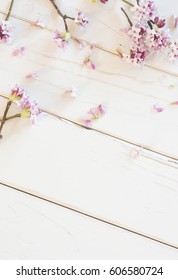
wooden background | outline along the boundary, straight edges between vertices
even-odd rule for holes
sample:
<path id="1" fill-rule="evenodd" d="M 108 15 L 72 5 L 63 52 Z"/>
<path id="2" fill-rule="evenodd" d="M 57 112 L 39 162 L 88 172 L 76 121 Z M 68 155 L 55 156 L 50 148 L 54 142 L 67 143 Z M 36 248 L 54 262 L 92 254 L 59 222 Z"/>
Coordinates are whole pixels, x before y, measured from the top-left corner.
<path id="1" fill-rule="evenodd" d="M 11 46 L 0 45 L 0 108 L 2 114 L 9 91 L 9 86 L 17 83 L 26 89 L 29 95 L 35 98 L 42 109 L 46 111 L 36 126 L 31 126 L 30 121 L 20 119 L 9 121 L 3 129 L 4 138 L 0 141 L 0 259 L 178 259 L 178 108 L 168 105 L 172 102 L 178 100 L 178 63 L 172 64 L 162 55 L 153 57 L 145 67 L 136 67 L 127 64 L 116 56 L 116 48 L 127 49 L 128 43 L 120 29 L 127 26 L 127 22 L 120 10 L 120 1 L 110 0 L 110 5 L 92 4 L 90 0 L 67 0 L 63 2 L 63 9 L 72 16 L 78 8 L 87 11 L 91 19 L 91 23 L 86 32 L 80 32 L 73 22 L 69 23 L 73 36 L 81 37 L 83 41 L 98 45 L 92 52 L 97 70 L 93 71 L 82 66 L 83 61 L 89 51 L 88 44 L 81 52 L 78 45 L 73 40 L 68 51 L 64 52 L 59 50 L 53 41 L 53 29 L 63 30 L 63 24 L 48 0 L 16 0 L 10 20 L 15 27 L 15 39 Z M 101 103 L 106 107 L 107 113 L 88 130 L 77 125 L 86 112 Z M 173 0 L 166 1 L 156 0 L 161 14 L 168 17 L 178 10 L 178 4 Z M 79 95 L 77 99 L 66 98 L 64 92 L 73 85 L 78 88 Z M 11 1 L 0 0 L 1 19 L 5 17 Z M 129 156 L 133 148 L 143 147 L 141 155 L 135 159 Z M 21 47 L 26 47 L 25 56 L 19 57 L 12 56 L 12 52 Z M 47 28 L 43 30 L 33 24 L 39 16 L 43 19 Z M 159 104 L 165 108 L 164 112 L 156 113 L 152 110 L 153 104 Z M 33 72 L 38 72 L 39 80 L 27 80 L 26 75 Z M 173 36 L 178 37 L 176 29 Z"/>

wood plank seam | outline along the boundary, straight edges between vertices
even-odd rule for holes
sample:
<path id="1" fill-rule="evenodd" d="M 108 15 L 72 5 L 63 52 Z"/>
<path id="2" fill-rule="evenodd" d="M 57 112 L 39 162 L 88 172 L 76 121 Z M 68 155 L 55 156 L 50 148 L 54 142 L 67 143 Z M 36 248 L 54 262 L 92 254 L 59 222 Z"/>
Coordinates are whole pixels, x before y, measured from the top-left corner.
<path id="1" fill-rule="evenodd" d="M 145 63 L 145 67 L 167 74 L 175 78 L 178 78 L 178 74 L 174 72 L 170 72 L 160 68 L 152 65 L 148 63 Z M 118 53 L 115 51 L 104 48 L 106 47 L 101 46 L 98 44 L 92 43 L 92 44 L 96 49 L 106 52 L 110 54 L 118 57 Z M 16 19 L 30 24 L 35 27 L 40 28 L 36 26 L 35 26 L 33 21 L 28 20 L 24 18 L 17 16 L 13 14 L 11 14 L 11 17 Z M 89 45 L 91 45 L 91 43 L 92 42 L 90 42 L 86 40 L 81 39 L 81 41 Z M 47 27 L 43 28 L 51 32 L 53 32 L 56 30 Z M 75 41 L 79 39 L 71 35 L 71 38 Z M 8 14 L 0 10 L 0 14 L 6 15 Z"/>
<path id="2" fill-rule="evenodd" d="M 153 241 L 168 247 L 178 250 L 178 245 L 172 244 L 165 241 L 152 236 L 147 235 L 145 234 L 126 227 L 119 224 L 105 219 L 98 216 L 95 216 L 91 214 L 70 206 L 66 204 L 62 203 L 56 202 L 45 197 L 23 190 L 9 184 L 2 182 L 0 182 L 1 185 L 5 187 L 19 192 L 35 198 L 49 203 L 63 208 L 89 218 L 97 221 L 111 226 L 116 228 L 121 229 L 128 232 L 136 235 Z"/>
<path id="3" fill-rule="evenodd" d="M 117 136 L 108 132 L 92 127 L 88 127 L 82 124 L 81 123 L 71 119 L 54 113 L 47 110 L 43 108 L 41 108 L 43 112 L 57 118 L 62 121 L 78 126 L 85 129 L 90 130 L 97 133 L 101 134 L 112 139 L 120 142 L 130 146 L 130 148 L 135 148 L 142 149 L 142 156 L 148 157 L 150 159 L 158 161 L 164 164 L 166 164 L 174 168 L 178 168 L 178 158 L 174 157 L 170 155 L 146 146 L 145 145 L 134 142 L 128 139 L 126 139 L 120 136 Z M 8 99 L 8 96 L 4 95 L 5 94 L 0 93 L 0 97 L 7 99 Z M 144 154 L 144 151 L 149 153 Z"/>

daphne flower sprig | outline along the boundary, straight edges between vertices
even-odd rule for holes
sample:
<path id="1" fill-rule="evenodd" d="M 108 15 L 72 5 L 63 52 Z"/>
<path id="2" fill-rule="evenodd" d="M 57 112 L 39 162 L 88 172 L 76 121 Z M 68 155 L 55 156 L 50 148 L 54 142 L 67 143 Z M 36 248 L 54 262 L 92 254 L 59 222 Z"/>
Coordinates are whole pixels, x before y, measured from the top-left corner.
<path id="1" fill-rule="evenodd" d="M 70 20 L 74 21 L 77 25 L 81 27 L 81 29 L 85 29 L 89 22 L 89 20 L 87 14 L 79 10 L 74 17 L 69 16 L 63 13 L 55 2 L 55 0 L 48 0 L 50 1 L 60 17 L 63 19 L 64 26 L 65 28 L 65 32 L 59 32 L 58 29 L 55 33 L 54 38 L 55 42 L 57 42 L 59 47 L 63 49 L 65 49 L 68 45 L 71 36 L 67 21 Z"/>
<path id="2" fill-rule="evenodd" d="M 31 101 L 29 97 L 26 95 L 25 90 L 20 87 L 17 85 L 15 85 L 15 86 L 11 88 L 11 92 L 9 96 L 9 99 L 6 106 L 0 125 L 0 138 L 2 138 L 2 130 L 5 123 L 7 121 L 11 119 L 22 117 L 23 118 L 29 118 L 31 119 L 33 124 L 35 123 L 36 119 L 42 112 L 40 108 L 38 106 L 36 102 L 37 101 Z M 20 112 L 14 115 L 10 116 L 8 116 L 8 112 L 13 102 L 14 103 L 20 108 Z"/>
<path id="3" fill-rule="evenodd" d="M 130 27 L 126 32 L 130 39 L 130 54 L 123 54 L 123 58 L 129 63 L 138 64 L 142 63 L 151 56 L 154 52 L 163 51 L 167 52 L 168 59 L 174 62 L 178 55 L 178 40 L 174 40 L 171 36 L 167 27 L 166 26 L 166 19 L 162 18 L 159 14 L 156 6 L 153 0 L 140 0 L 134 5 L 126 0 L 121 0 L 130 6 L 130 10 L 132 17 L 132 21 L 129 17 L 123 8 L 121 8 L 125 15 L 129 23 Z"/>
<path id="4" fill-rule="evenodd" d="M 57 43 L 58 47 L 64 50 L 67 48 L 70 40 L 71 36 L 69 32 L 65 32 L 63 33 L 57 30 L 56 29 L 54 36 L 54 41 Z"/>

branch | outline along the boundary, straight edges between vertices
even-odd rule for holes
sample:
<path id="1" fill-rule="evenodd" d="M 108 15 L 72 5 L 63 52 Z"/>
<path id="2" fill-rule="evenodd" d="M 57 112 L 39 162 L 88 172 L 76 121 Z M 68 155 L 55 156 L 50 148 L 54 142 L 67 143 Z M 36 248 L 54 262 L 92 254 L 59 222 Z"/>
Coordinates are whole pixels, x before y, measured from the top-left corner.
<path id="1" fill-rule="evenodd" d="M 67 19 L 74 20 L 76 19 L 74 18 L 63 14 L 55 2 L 55 0 L 49 0 L 52 4 L 53 6 L 56 10 L 59 16 L 63 19 L 66 32 L 69 32 L 69 28 L 68 27 L 66 19 L 67 21 Z"/>

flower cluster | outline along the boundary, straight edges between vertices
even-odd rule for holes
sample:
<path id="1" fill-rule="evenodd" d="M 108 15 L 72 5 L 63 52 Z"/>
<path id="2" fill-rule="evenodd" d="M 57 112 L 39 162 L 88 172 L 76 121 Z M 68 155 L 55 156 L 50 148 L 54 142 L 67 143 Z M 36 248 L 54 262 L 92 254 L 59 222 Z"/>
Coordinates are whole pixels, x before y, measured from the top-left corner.
<path id="1" fill-rule="evenodd" d="M 123 54 L 123 58 L 128 62 L 135 64 L 139 64 L 144 62 L 149 56 L 155 52 L 164 50 L 166 51 L 169 59 L 174 62 L 178 55 L 178 41 L 174 40 L 169 33 L 169 31 L 166 27 L 166 20 L 160 17 L 156 6 L 153 0 L 139 0 L 136 5 L 131 5 L 130 11 L 132 15 L 132 21 L 127 17 L 131 26 L 126 32 L 130 39 L 131 43 L 130 50 L 130 54 Z M 122 9 L 126 15 L 125 11 Z M 128 2 L 123 0 L 124 2 Z"/>
<path id="2" fill-rule="evenodd" d="M 20 87 L 17 85 L 14 86 L 16 87 L 11 88 L 11 93 L 9 99 L 9 101 L 14 102 L 16 102 L 19 106 L 21 110 L 20 116 L 23 118 L 29 118 L 33 121 L 31 122 L 34 123 L 36 119 L 41 113 L 42 112 L 40 108 L 38 106 L 36 102 L 37 101 L 31 101 L 29 97 L 26 95 L 25 90 Z"/>
<path id="3" fill-rule="evenodd" d="M 87 24 L 88 26 L 89 20 L 87 14 L 82 12 L 83 11 L 78 11 L 77 15 L 75 17 L 75 23 L 79 25 L 82 29 L 85 28 L 86 28 Z"/>
<path id="4" fill-rule="evenodd" d="M 0 20 L 0 42 L 7 43 L 11 43 L 13 36 L 13 32 L 12 34 L 13 28 L 10 22 L 5 20 L 4 22 L 4 20 Z"/>
<path id="5" fill-rule="evenodd" d="M 69 32 L 66 32 L 62 33 L 57 30 L 56 29 L 54 36 L 54 40 L 57 44 L 59 48 L 64 49 L 62 50 L 66 49 L 69 43 L 71 36 Z"/>

